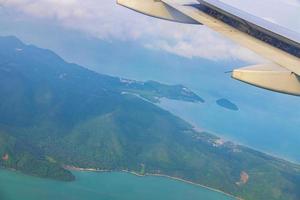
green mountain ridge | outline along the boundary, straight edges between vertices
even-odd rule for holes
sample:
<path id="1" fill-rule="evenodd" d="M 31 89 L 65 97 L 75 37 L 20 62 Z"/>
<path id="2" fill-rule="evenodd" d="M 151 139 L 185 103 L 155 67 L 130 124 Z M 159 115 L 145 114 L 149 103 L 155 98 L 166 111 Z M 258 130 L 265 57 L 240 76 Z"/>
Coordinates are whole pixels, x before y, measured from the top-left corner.
<path id="1" fill-rule="evenodd" d="M 95 73 L 77 65 L 67 63 L 50 51 L 31 46 L 25 45 L 14 37 L 0 37 L 0 157 L 0 166 L 15 169 L 28 174 L 43 177 L 70 181 L 74 180 L 74 176 L 61 166 L 68 165 L 86 168 L 94 168 L 114 170 L 126 169 L 137 172 L 162 174 L 180 178 L 214 188 L 244 199 L 255 199 L 296 200 L 300 198 L 300 166 L 218 138 L 208 133 L 196 131 L 191 125 L 177 117 L 153 104 L 163 97 L 194 102 L 205 102 L 201 98 L 183 86 L 170 86 L 151 81 L 147 82 L 140 82 L 112 77 Z"/>

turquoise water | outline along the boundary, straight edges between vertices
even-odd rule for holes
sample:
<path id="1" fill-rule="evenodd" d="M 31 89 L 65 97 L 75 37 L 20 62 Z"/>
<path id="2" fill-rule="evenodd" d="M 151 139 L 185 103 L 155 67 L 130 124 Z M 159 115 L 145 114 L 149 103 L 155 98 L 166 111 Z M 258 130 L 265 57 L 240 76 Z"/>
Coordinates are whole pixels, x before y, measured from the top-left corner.
<path id="1" fill-rule="evenodd" d="M 230 200 L 234 199 L 224 195 L 207 189 L 171 179 L 160 177 L 139 177 L 126 173 L 116 173 L 118 172 L 108 173 L 82 172 L 74 172 L 77 179 L 75 182 L 68 183 L 42 179 L 28 176 L 18 173 L 5 170 L 0 170 L 0 199 L 3 200 Z"/>

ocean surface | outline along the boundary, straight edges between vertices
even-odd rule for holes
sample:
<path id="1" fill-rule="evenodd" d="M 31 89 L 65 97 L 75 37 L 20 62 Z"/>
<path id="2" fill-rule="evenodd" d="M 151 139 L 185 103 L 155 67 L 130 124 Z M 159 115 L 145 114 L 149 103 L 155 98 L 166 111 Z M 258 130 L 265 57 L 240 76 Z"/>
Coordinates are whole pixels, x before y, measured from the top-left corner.
<path id="1" fill-rule="evenodd" d="M 233 198 L 227 196 L 201 187 L 168 178 L 160 177 L 140 177 L 127 173 L 110 172 L 106 173 L 88 172 L 74 172 L 77 180 L 69 183 L 37 178 L 6 170 L 0 170 L 0 199 L 3 200 L 155 200 L 233 200 Z"/>

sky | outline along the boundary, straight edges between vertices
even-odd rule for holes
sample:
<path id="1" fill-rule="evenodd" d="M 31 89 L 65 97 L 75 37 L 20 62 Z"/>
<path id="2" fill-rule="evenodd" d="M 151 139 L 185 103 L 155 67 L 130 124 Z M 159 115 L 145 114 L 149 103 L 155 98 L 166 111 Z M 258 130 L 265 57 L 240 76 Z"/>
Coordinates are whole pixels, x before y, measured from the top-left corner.
<path id="1" fill-rule="evenodd" d="M 203 26 L 179 24 L 155 19 L 134 12 L 115 4 L 115 0 L 45 0 L 0 0 L 1 13 L 9 17 L 13 21 L 24 21 L 24 23 L 29 20 L 50 21 L 63 28 L 80 32 L 103 40 L 110 41 L 114 40 L 135 42 L 146 48 L 156 50 L 169 52 L 176 55 L 189 58 L 199 57 L 214 60 L 239 59 L 251 62 L 259 62 L 263 60 L 258 56 L 240 46 L 236 45 L 214 32 Z M 249 0 L 223 0 L 224 2 L 258 16 L 296 31 L 300 32 L 300 20 L 290 20 L 300 18 L 300 2 L 297 0 L 261 0 L 257 1 Z M 184 0 L 175 0 L 187 2 Z"/>

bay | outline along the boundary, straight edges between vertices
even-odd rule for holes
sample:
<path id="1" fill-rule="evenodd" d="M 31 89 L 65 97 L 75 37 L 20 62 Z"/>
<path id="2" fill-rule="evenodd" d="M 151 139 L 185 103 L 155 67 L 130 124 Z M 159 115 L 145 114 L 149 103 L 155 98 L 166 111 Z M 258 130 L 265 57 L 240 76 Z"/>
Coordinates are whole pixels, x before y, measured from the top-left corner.
<path id="1" fill-rule="evenodd" d="M 0 200 L 54 200 L 136 200 L 189 200 L 232 200 L 233 198 L 217 192 L 198 186 L 175 180 L 168 178 L 151 176 L 139 177 L 128 173 L 118 172 L 95 172 L 73 171 L 77 181 L 71 182 L 61 182 L 24 175 L 20 173 L 6 170 L 0 170 Z"/>

